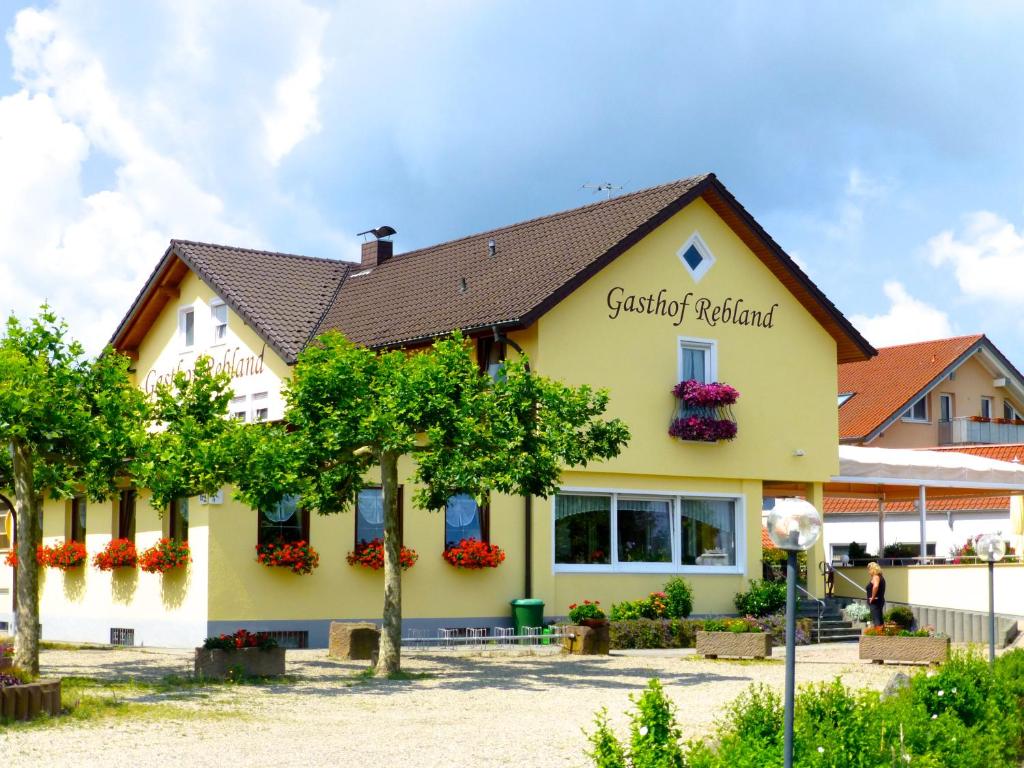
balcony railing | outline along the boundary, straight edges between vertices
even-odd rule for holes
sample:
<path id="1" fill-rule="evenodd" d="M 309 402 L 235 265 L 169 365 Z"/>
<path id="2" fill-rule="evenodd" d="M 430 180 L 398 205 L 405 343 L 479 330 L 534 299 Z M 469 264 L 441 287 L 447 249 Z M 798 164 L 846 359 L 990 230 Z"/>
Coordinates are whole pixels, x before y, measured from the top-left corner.
<path id="1" fill-rule="evenodd" d="M 1024 420 L 994 419 L 985 420 L 980 417 L 959 417 L 948 421 L 939 421 L 938 426 L 938 445 L 983 444 L 1004 444 L 1024 442 Z"/>

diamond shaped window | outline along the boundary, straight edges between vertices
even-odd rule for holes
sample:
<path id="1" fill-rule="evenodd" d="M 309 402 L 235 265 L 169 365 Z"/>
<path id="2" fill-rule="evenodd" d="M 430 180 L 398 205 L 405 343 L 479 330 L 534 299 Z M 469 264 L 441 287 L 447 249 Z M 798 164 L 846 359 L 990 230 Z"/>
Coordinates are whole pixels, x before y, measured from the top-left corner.
<path id="1" fill-rule="evenodd" d="M 691 274 L 695 282 L 699 282 L 716 261 L 710 250 L 698 233 L 694 232 L 682 247 L 678 250 L 677 254 L 682 264 Z"/>

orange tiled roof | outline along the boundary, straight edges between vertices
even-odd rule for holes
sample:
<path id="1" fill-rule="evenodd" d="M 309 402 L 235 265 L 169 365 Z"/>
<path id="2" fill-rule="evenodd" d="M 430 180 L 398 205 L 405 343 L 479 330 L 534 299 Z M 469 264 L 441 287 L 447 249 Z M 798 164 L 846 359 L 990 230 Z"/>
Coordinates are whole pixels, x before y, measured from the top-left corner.
<path id="1" fill-rule="evenodd" d="M 762 525 L 761 535 L 762 549 L 765 550 L 776 549 L 776 546 L 772 540 L 766 527 Z"/>
<path id="2" fill-rule="evenodd" d="M 876 357 L 863 361 L 840 364 L 838 378 L 838 390 L 840 394 L 853 393 L 852 397 L 839 408 L 839 440 L 856 440 L 868 437 L 894 415 L 904 410 L 914 398 L 958 359 L 985 337 L 978 334 L 879 349 Z"/>
<path id="3" fill-rule="evenodd" d="M 1024 443 L 972 445 L 966 446 L 950 446 L 928 449 L 947 452 L 951 451 L 974 455 L 995 460 L 1011 462 L 1024 462 Z"/>
<path id="4" fill-rule="evenodd" d="M 1009 497 L 966 497 L 964 498 L 939 498 L 927 500 L 927 509 L 931 512 L 972 511 L 988 511 L 1009 512 Z M 878 514 L 878 502 L 873 499 L 826 497 L 824 501 L 824 511 L 827 516 L 834 515 Z M 913 501 L 888 501 L 885 505 L 886 514 L 909 514 L 917 512 Z"/>

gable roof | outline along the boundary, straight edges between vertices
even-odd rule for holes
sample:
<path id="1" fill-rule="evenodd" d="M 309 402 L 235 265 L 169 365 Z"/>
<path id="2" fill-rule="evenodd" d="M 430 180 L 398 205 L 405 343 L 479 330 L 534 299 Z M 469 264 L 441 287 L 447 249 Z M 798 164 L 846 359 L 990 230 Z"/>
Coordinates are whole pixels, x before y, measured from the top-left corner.
<path id="1" fill-rule="evenodd" d="M 838 393 L 852 395 L 839 409 L 839 430 L 840 442 L 869 442 L 904 413 L 908 407 L 972 355 L 982 343 L 991 343 L 981 334 L 881 348 L 875 357 L 863 361 L 840 364 L 838 371 Z"/>
<path id="2" fill-rule="evenodd" d="M 146 325 L 144 315 L 174 281 L 173 259 L 194 270 L 290 363 L 318 332 L 337 328 L 357 343 L 373 347 L 415 346 L 459 328 L 468 333 L 497 327 L 526 328 L 585 281 L 699 196 L 705 200 L 836 341 L 838 361 L 863 360 L 875 351 L 819 289 L 712 174 L 704 174 L 399 255 L 369 269 L 349 263 L 175 240 L 112 339 L 115 348 L 136 347 Z M 487 242 L 495 240 L 495 256 L 489 256 Z"/>

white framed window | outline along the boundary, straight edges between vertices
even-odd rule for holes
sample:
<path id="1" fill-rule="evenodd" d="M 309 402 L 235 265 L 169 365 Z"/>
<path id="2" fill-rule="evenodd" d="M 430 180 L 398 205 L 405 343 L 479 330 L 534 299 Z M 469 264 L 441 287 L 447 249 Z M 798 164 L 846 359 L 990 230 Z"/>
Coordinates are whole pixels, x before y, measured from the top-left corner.
<path id="1" fill-rule="evenodd" d="M 981 416 L 984 418 L 992 418 L 993 408 L 993 397 L 982 397 L 981 398 Z"/>
<path id="2" fill-rule="evenodd" d="M 195 344 L 195 311 L 193 306 L 182 308 L 179 312 L 179 336 L 182 346 L 187 349 L 193 348 Z"/>
<path id="3" fill-rule="evenodd" d="M 251 396 L 252 406 L 252 421 L 257 422 L 269 420 L 269 399 L 267 391 L 260 393 L 256 393 Z"/>
<path id="4" fill-rule="evenodd" d="M 1012 420 L 1020 418 L 1020 414 L 1012 404 L 1008 400 L 1004 400 L 1003 403 L 1004 418 Z"/>
<path id="5" fill-rule="evenodd" d="M 213 335 L 213 342 L 215 345 L 225 342 L 228 323 L 228 311 L 227 306 L 222 300 L 216 300 L 211 303 L 211 316 Z"/>
<path id="6" fill-rule="evenodd" d="M 247 396 L 240 396 L 232 399 L 229 408 L 229 413 L 230 417 L 236 420 L 244 422 L 248 420 Z"/>
<path id="7" fill-rule="evenodd" d="M 953 395 L 951 394 L 943 393 L 939 395 L 939 401 L 940 411 L 939 418 L 940 422 L 950 422 L 953 418 L 954 411 L 953 408 Z"/>
<path id="8" fill-rule="evenodd" d="M 682 264 L 692 276 L 695 283 L 700 281 L 716 261 L 710 249 L 698 233 L 696 230 L 676 253 Z"/>
<path id="9" fill-rule="evenodd" d="M 710 383 L 717 380 L 717 344 L 716 340 L 685 337 L 679 337 L 678 360 L 678 380 L 683 381 L 692 379 L 705 383 Z"/>
<path id="10" fill-rule="evenodd" d="M 911 405 L 907 410 L 902 417 L 904 421 L 919 422 L 928 423 L 927 396 L 923 396 Z"/>
<path id="11" fill-rule="evenodd" d="M 745 506 L 743 497 L 728 494 L 696 494 L 618 490 L 598 491 L 580 488 L 564 488 L 553 498 L 553 572 L 745 573 Z"/>

